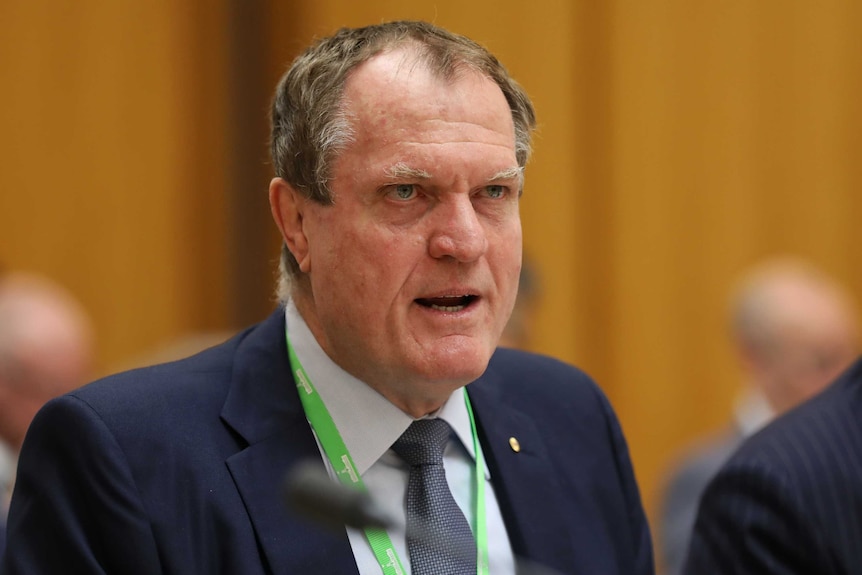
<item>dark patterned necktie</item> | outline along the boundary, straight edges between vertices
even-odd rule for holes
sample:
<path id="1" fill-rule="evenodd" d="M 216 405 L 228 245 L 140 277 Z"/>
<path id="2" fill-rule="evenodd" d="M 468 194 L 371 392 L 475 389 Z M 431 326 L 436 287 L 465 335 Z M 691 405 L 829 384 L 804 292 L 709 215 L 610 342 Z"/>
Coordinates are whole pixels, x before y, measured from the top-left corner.
<path id="1" fill-rule="evenodd" d="M 451 429 L 447 423 L 439 418 L 414 421 L 392 448 L 410 467 L 407 495 L 407 541 L 412 575 L 476 575 L 476 543 L 468 521 L 454 499 L 447 483 L 443 463 L 443 453 L 450 436 Z"/>

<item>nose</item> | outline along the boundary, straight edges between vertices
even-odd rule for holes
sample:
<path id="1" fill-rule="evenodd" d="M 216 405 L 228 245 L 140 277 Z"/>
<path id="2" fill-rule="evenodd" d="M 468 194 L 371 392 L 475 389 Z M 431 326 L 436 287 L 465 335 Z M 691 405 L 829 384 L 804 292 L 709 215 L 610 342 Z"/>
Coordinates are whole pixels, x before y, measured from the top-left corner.
<path id="1" fill-rule="evenodd" d="M 439 259 L 450 257 L 460 262 L 467 262 L 474 261 L 484 255 L 488 246 L 485 230 L 469 196 L 460 194 L 441 201 L 435 208 L 432 233 L 429 242 L 429 252 L 432 257 Z"/>

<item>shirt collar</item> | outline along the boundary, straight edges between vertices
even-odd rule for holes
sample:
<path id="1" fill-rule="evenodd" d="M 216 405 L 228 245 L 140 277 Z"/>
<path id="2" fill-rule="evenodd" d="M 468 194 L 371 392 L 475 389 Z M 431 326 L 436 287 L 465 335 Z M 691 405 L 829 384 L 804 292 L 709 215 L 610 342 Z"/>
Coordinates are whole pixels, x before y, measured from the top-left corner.
<path id="1" fill-rule="evenodd" d="M 734 406 L 734 416 L 738 427 L 745 437 L 753 434 L 770 422 L 775 417 L 775 413 L 771 406 L 763 393 L 755 388 L 751 387 L 738 397 Z"/>
<path id="2" fill-rule="evenodd" d="M 323 401 L 351 456 L 358 472 L 361 476 L 382 456 L 413 422 L 413 418 L 394 405 L 372 388 L 337 365 L 322 349 L 293 302 L 289 300 L 285 308 L 287 330 L 296 355 Z M 429 416 L 444 419 L 451 427 L 471 458 L 475 457 L 469 417 L 463 397 L 463 390 L 457 389 L 437 412 Z"/>

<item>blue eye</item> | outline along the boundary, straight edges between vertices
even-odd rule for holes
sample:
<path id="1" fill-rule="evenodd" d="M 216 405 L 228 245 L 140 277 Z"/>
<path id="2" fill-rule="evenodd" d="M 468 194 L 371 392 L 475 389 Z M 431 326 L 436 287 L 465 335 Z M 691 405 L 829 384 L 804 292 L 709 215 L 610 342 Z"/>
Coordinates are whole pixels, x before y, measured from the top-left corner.
<path id="1" fill-rule="evenodd" d="M 490 185 L 485 187 L 485 190 L 488 196 L 489 197 L 495 199 L 502 197 L 505 193 L 506 187 L 499 185 Z"/>
<path id="2" fill-rule="evenodd" d="M 394 193 L 397 198 L 403 200 L 408 200 L 412 198 L 416 193 L 414 184 L 397 184 L 394 188 Z"/>

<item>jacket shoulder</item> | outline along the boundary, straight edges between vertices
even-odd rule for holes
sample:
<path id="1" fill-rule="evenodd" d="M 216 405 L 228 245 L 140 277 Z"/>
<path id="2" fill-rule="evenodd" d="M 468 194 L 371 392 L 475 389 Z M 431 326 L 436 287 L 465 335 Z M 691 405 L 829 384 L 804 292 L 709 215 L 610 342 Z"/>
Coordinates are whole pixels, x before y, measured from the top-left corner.
<path id="1" fill-rule="evenodd" d="M 526 391 L 555 395 L 559 394 L 590 397 L 600 390 L 593 379 L 579 368 L 556 358 L 540 354 L 505 348 L 498 348 L 491 360 L 486 373 L 491 377 L 498 379 L 500 384 L 507 388 L 512 387 L 520 388 Z"/>

